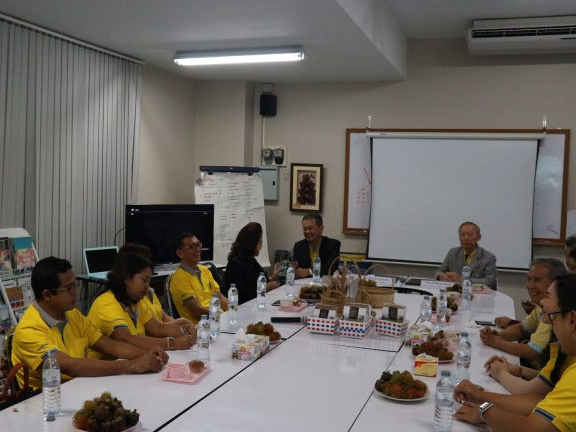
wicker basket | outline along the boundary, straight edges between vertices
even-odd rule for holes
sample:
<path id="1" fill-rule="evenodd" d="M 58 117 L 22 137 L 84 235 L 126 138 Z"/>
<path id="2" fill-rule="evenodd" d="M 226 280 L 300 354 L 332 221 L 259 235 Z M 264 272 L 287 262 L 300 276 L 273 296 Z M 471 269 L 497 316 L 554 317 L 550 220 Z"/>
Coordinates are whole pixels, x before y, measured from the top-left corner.
<path id="1" fill-rule="evenodd" d="M 393 276 L 390 276 L 392 280 L 392 288 L 379 287 L 371 285 L 368 278 L 378 270 L 382 271 L 385 274 L 392 274 L 389 268 L 381 264 L 374 264 L 366 270 L 360 281 L 360 285 L 357 298 L 357 301 L 371 304 L 374 308 L 381 308 L 386 303 L 394 303 L 394 287 L 395 280 Z"/>
<path id="2" fill-rule="evenodd" d="M 372 307 L 377 308 L 382 308 L 384 304 L 389 303 L 394 303 L 394 289 L 390 288 L 374 287 L 365 288 L 359 289 L 358 295 L 355 301 L 362 303 L 369 303 Z"/>
<path id="3" fill-rule="evenodd" d="M 325 290 L 323 294 L 321 303 L 324 304 L 336 307 L 337 314 L 338 318 L 342 316 L 344 305 L 349 303 L 349 298 L 347 298 L 345 294 L 337 290 Z"/>
<path id="4" fill-rule="evenodd" d="M 336 264 L 339 262 L 340 258 L 339 256 L 334 259 L 330 265 L 329 270 L 327 275 L 323 276 L 323 285 L 329 290 L 334 290 L 343 293 L 345 296 L 348 295 L 350 285 L 349 274 L 349 266 L 352 266 L 357 274 L 360 275 L 360 270 L 357 264 L 352 261 L 342 261 L 342 270 L 335 274 L 337 269 Z"/>

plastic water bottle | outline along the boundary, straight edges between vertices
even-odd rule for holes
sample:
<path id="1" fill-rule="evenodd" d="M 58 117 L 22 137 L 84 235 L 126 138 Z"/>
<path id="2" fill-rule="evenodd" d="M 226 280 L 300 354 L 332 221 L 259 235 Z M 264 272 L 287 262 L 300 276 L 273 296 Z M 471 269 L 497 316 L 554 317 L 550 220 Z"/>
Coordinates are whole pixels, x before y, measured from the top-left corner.
<path id="1" fill-rule="evenodd" d="M 422 306 L 421 313 L 423 320 L 426 321 L 430 322 L 432 318 L 432 309 L 431 300 L 430 296 L 423 296 Z"/>
<path id="2" fill-rule="evenodd" d="M 214 293 L 210 302 L 209 309 L 210 330 L 210 334 L 212 338 L 216 338 L 219 336 L 220 332 L 219 328 L 220 324 L 220 312 L 221 304 L 218 295 L 218 293 Z"/>
<path id="3" fill-rule="evenodd" d="M 460 334 L 458 349 L 456 356 L 457 371 L 455 379 L 455 384 L 457 384 L 464 379 L 470 379 L 471 350 L 471 344 L 469 340 L 469 334 L 465 331 L 461 331 Z"/>
<path id="4" fill-rule="evenodd" d="M 465 265 L 462 269 L 462 279 L 463 281 L 468 280 L 470 279 L 471 271 L 469 266 L 467 265 Z"/>
<path id="5" fill-rule="evenodd" d="M 278 280 L 280 285 L 284 285 L 286 283 L 287 271 L 289 265 L 289 261 L 285 259 L 284 259 L 279 262 L 279 267 Z"/>
<path id="6" fill-rule="evenodd" d="M 470 279 L 464 279 L 463 281 L 462 292 L 462 300 L 461 307 L 460 307 L 462 312 L 470 312 L 471 310 L 471 305 L 472 285 Z"/>
<path id="7" fill-rule="evenodd" d="M 238 291 L 235 284 L 231 284 L 230 288 L 228 292 L 228 310 L 227 314 L 228 318 L 228 324 L 233 327 L 237 324 L 238 314 L 238 301 L 239 303 Z"/>
<path id="8" fill-rule="evenodd" d="M 294 296 L 294 289 L 295 271 L 293 265 L 290 263 L 287 270 L 286 275 L 286 288 L 285 295 L 286 293 L 286 298 L 293 298 Z"/>
<path id="9" fill-rule="evenodd" d="M 257 281 L 257 303 L 258 309 L 262 310 L 266 308 L 266 286 L 267 282 L 266 277 L 264 272 L 261 272 L 259 277 Z"/>
<path id="10" fill-rule="evenodd" d="M 450 371 L 444 370 L 441 372 L 441 376 L 436 386 L 434 421 L 434 432 L 451 432 L 452 430 L 454 399 L 454 387 L 453 385 Z"/>
<path id="11" fill-rule="evenodd" d="M 43 413 L 46 421 L 54 421 L 56 416 L 60 413 L 61 395 L 60 391 L 61 379 L 60 368 L 55 356 L 55 352 L 50 350 L 43 364 L 42 380 L 43 400 Z"/>
<path id="12" fill-rule="evenodd" d="M 209 362 L 210 358 L 210 353 L 209 349 L 210 345 L 210 341 L 211 327 L 207 315 L 202 315 L 199 324 L 198 322 L 197 341 L 197 359 L 205 362 Z"/>
<path id="13" fill-rule="evenodd" d="M 446 326 L 447 314 L 447 296 L 445 288 L 441 288 L 437 300 L 436 311 L 437 309 L 437 321 L 436 323 L 437 331 L 444 330 Z"/>
<path id="14" fill-rule="evenodd" d="M 314 260 L 313 263 L 312 275 L 313 277 L 313 283 L 317 284 L 321 284 L 322 283 L 321 274 L 321 260 L 319 256 L 317 255 Z"/>

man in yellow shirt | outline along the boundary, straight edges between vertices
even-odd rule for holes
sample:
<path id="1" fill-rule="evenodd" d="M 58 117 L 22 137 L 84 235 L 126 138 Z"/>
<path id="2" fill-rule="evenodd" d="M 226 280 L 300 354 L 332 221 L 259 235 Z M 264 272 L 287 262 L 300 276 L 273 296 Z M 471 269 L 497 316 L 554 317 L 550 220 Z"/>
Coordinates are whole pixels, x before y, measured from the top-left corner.
<path id="1" fill-rule="evenodd" d="M 201 257 L 202 243 L 194 233 L 189 232 L 180 234 L 176 241 L 176 252 L 182 263 L 170 278 L 170 293 L 175 306 L 179 314 L 195 323 L 199 321 L 202 315 L 208 315 L 208 308 L 213 294 L 217 292 L 223 311 L 227 310 L 227 299 L 221 294 L 219 286 L 214 279 L 209 269 L 205 266 L 199 264 Z"/>
<path id="2" fill-rule="evenodd" d="M 162 349 L 143 350 L 129 344 L 113 340 L 105 336 L 76 309 L 77 291 L 76 278 L 69 261 L 53 257 L 48 257 L 38 262 L 33 270 L 31 281 L 36 301 L 27 310 L 16 328 L 13 340 L 12 363 L 24 363 L 29 367 L 30 377 L 30 385 L 34 388 L 40 388 L 42 384 L 42 363 L 48 352 L 53 351 L 60 366 L 63 381 L 78 376 L 103 376 L 127 373 L 142 373 L 150 371 L 160 371 L 168 358 Z M 130 359 L 126 361 L 107 361 L 87 358 L 88 348 L 116 358 Z M 18 383 L 23 386 L 23 371 L 19 370 Z"/>
<path id="3" fill-rule="evenodd" d="M 532 302 L 537 305 L 531 313 L 521 322 L 508 326 L 505 330 L 498 331 L 488 328 L 482 329 L 480 335 L 483 343 L 523 359 L 535 368 L 540 369 L 541 355 L 548 345 L 551 337 L 551 325 L 542 321 L 542 310 L 539 304 L 545 298 L 548 288 L 556 277 L 567 275 L 567 270 L 563 263 L 558 260 L 549 258 L 533 259 L 527 276 L 526 287 Z M 517 342 L 527 338 L 531 340 L 526 344 Z"/>
<path id="4" fill-rule="evenodd" d="M 503 403 L 506 398 L 514 402 L 506 405 L 502 403 L 482 402 L 480 396 L 484 393 L 465 379 L 455 388 L 455 400 L 463 405 L 455 414 L 455 418 L 473 423 L 486 422 L 491 430 L 498 432 L 551 432 L 555 431 L 568 432 L 576 432 L 576 363 L 570 363 L 558 381 L 546 396 L 530 395 L 499 396 Z M 558 277 L 548 289 L 546 298 L 542 300 L 542 305 L 550 321 L 563 353 L 570 357 L 576 356 L 576 275 Z"/>

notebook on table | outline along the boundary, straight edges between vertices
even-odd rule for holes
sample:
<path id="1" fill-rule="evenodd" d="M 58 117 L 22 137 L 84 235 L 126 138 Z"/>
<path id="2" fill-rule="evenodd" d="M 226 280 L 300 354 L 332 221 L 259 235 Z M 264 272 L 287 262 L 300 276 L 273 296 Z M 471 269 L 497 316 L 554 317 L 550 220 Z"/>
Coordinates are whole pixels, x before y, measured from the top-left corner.
<path id="1" fill-rule="evenodd" d="M 112 270 L 115 258 L 118 252 L 117 246 L 106 246 L 108 247 L 85 248 L 83 251 L 86 270 L 86 274 L 90 277 L 98 279 L 106 279 L 108 272 Z"/>

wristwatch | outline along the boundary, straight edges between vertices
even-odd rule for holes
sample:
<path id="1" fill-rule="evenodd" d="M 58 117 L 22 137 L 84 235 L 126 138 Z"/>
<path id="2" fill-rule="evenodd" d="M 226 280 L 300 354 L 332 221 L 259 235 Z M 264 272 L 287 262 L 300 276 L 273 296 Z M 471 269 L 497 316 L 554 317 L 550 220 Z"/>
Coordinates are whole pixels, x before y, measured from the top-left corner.
<path id="1" fill-rule="evenodd" d="M 485 422 L 484 415 L 485 412 L 494 406 L 494 404 L 490 402 L 485 402 L 478 406 L 479 415 L 480 419 L 484 422 Z"/>

